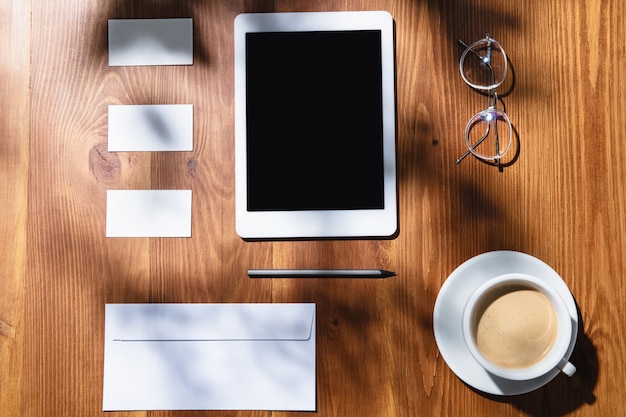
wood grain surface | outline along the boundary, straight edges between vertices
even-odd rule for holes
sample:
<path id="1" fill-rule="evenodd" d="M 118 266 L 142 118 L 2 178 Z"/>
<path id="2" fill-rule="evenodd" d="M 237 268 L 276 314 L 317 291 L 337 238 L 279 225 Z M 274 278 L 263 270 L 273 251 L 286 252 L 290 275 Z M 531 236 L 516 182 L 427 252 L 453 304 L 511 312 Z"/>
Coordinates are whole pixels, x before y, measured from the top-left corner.
<path id="1" fill-rule="evenodd" d="M 621 0 L 359 0 L 210 0 L 63 0 L 1 0 L 0 5 L 0 252 L 0 415 L 4 417 L 100 416 L 102 407 L 104 303 L 147 302 L 317 302 L 317 414 L 321 416 L 626 416 L 626 326 L 623 306 L 626 299 L 626 69 L 626 4 Z M 234 190 L 233 19 L 244 11 L 388 10 L 395 19 L 400 232 L 393 240 L 244 242 L 234 234 Z M 474 391 L 454 375 L 439 353 L 433 334 L 432 310 L 441 285 L 458 265 L 475 255 L 497 249 L 519 250 L 544 260 L 564 278 L 579 305 L 581 330 L 572 359 L 579 371 L 571 378 L 560 376 L 541 389 L 524 395 L 496 397 Z M 514 156 L 501 171 L 471 158 L 456 166 L 454 160 L 465 151 L 462 134 L 469 116 L 485 107 L 485 100 L 464 84 L 459 74 L 457 37 L 471 43 L 488 33 L 501 42 L 512 63 L 503 102 L 516 130 Z M 193 189 L 193 237 L 189 239 L 105 238 L 106 189 Z M 108 67 L 107 19 L 153 17 L 193 17 L 195 65 L 180 67 Z M 194 151 L 169 153 L 107 153 L 107 106 L 113 104 L 178 104 L 194 104 Z M 391 279 L 248 279 L 247 268 L 318 268 L 382 268 L 398 272 Z M 311 413 L 279 412 L 152 412 L 115 413 L 120 416 L 305 416 Z"/>

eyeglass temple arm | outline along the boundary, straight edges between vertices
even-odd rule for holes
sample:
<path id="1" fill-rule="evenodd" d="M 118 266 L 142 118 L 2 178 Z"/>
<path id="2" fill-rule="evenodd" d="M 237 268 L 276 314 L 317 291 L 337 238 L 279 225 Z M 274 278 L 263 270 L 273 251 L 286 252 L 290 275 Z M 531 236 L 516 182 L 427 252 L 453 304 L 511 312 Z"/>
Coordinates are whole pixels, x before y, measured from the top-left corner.
<path id="1" fill-rule="evenodd" d="M 470 155 L 472 150 L 479 146 L 489 135 L 491 126 L 491 123 L 488 123 L 484 134 L 477 142 L 473 144 L 471 148 L 467 148 L 469 149 L 460 157 L 456 159 L 455 164 L 459 165 L 458 164 L 463 161 L 466 157 Z"/>

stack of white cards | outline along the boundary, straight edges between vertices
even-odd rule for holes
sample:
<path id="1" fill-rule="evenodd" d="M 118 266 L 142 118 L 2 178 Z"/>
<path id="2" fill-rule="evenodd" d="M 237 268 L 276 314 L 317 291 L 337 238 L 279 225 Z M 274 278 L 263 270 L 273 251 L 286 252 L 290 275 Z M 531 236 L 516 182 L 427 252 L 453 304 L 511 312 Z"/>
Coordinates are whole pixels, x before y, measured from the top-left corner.
<path id="1" fill-rule="evenodd" d="M 193 150 L 193 104 L 159 104 L 131 105 L 110 105 L 108 113 L 108 152 L 164 152 Z M 191 190 L 107 190 L 106 237 L 191 237 L 191 218 L 192 196 Z M 176 19 L 112 19 L 108 21 L 109 65 L 115 66 L 193 65 L 193 30 L 191 18 Z"/>

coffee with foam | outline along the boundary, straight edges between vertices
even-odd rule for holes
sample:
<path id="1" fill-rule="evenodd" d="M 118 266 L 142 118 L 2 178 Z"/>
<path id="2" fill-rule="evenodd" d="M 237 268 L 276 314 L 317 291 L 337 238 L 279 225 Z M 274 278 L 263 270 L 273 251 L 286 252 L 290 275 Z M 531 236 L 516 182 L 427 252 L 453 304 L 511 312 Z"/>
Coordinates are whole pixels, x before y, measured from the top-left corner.
<path id="1" fill-rule="evenodd" d="M 549 299 L 541 292 L 530 287 L 513 287 L 501 288 L 485 295 L 481 300 L 474 316 L 474 335 L 477 348 L 486 359 L 503 368 L 523 368 L 531 366 L 542 360 L 550 350 L 556 340 L 558 325 L 555 311 Z"/>

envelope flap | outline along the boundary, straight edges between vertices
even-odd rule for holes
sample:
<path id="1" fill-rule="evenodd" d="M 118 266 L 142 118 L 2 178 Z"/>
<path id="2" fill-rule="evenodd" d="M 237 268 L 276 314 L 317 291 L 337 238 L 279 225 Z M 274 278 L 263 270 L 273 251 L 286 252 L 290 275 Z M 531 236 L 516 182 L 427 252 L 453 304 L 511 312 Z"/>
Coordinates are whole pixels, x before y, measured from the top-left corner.
<path id="1" fill-rule="evenodd" d="M 215 341 L 309 340 L 313 329 L 315 313 L 315 303 L 266 304 L 260 303 L 251 304 L 106 304 L 105 336 L 108 340 L 127 341 Z"/>

